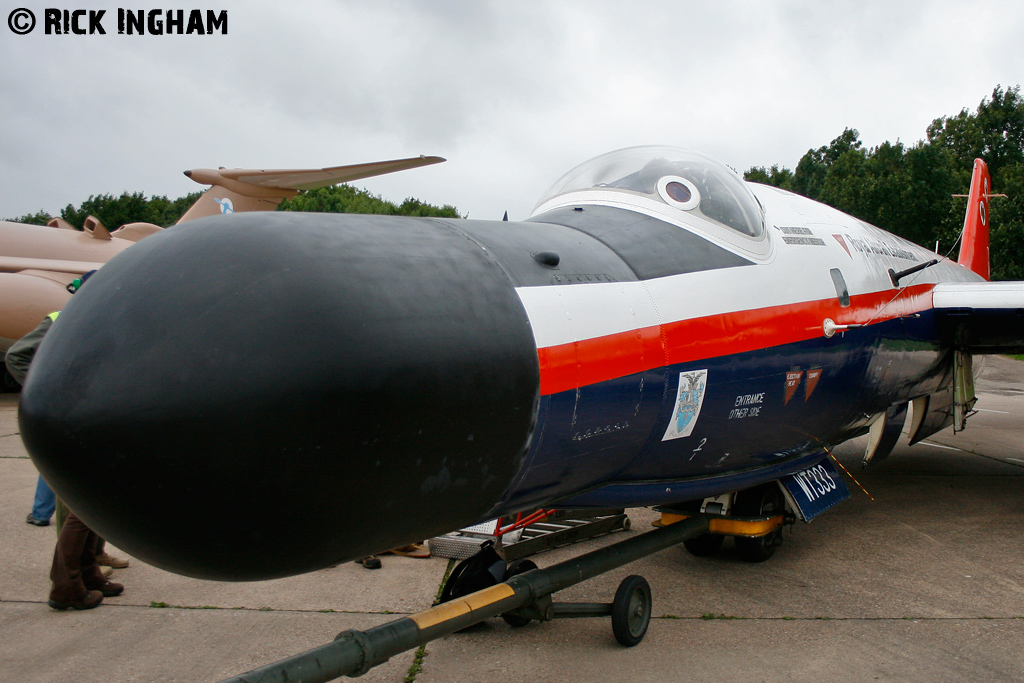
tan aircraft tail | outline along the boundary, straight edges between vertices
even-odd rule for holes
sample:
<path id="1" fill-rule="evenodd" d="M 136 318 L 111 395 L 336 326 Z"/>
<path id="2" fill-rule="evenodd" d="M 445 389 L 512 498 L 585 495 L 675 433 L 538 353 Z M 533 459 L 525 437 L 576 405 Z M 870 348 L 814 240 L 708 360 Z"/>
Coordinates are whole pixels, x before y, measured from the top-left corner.
<path id="1" fill-rule="evenodd" d="M 310 170 L 200 169 L 185 171 L 186 176 L 199 183 L 212 185 L 181 218 L 178 223 L 212 215 L 249 211 L 267 211 L 275 209 L 280 202 L 297 194 L 299 190 L 308 190 L 443 162 L 445 158 L 421 156 L 411 158 Z"/>
<path id="2" fill-rule="evenodd" d="M 309 170 L 199 169 L 185 171 L 186 176 L 199 183 L 212 185 L 179 219 L 178 223 L 212 215 L 254 211 L 273 211 L 283 199 L 294 196 L 301 190 L 308 190 L 443 162 L 445 158 L 421 155 L 417 157 Z M 164 228 L 150 223 L 138 222 L 123 225 L 115 230 L 108 230 L 96 217 L 88 216 L 83 230 L 95 239 L 108 240 L 115 237 L 135 242 Z M 59 217 L 48 222 L 51 227 L 74 230 L 72 226 Z"/>

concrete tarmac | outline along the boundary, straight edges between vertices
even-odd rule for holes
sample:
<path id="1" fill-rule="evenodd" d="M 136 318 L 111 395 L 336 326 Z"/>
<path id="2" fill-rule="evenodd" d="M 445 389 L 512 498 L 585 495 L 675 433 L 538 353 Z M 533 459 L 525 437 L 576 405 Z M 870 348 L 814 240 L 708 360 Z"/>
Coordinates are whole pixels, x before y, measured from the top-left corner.
<path id="1" fill-rule="evenodd" d="M 978 377 L 979 410 L 963 433 L 942 432 L 911 448 L 901 444 L 889 459 L 860 471 L 861 439 L 836 448 L 836 455 L 875 500 L 850 481 L 851 499 L 806 525 L 796 525 L 769 562 L 751 565 L 737 560 L 730 541 L 714 558 L 696 558 L 675 547 L 557 594 L 558 601 L 609 601 L 622 577 L 642 573 L 652 585 L 655 617 L 643 643 L 627 650 L 613 640 L 609 619 L 565 620 L 513 629 L 497 619 L 429 644 L 421 657 L 410 651 L 369 672 L 362 680 L 425 683 L 489 681 L 536 683 L 547 681 L 845 681 L 1024 681 L 1024 438 L 1024 362 L 990 356 Z M 383 556 L 384 568 L 373 572 L 352 563 L 290 579 L 244 584 L 226 584 L 179 577 L 136 561 L 112 577 L 126 585 L 125 593 L 88 612 L 54 612 L 46 604 L 55 531 L 25 524 L 37 476 L 17 433 L 15 394 L 0 396 L 0 529 L 8 551 L 0 570 L 0 679 L 7 681 L 216 681 L 328 642 L 341 630 L 373 626 L 430 606 L 448 566 L 448 560 Z M 542 567 L 648 529 L 655 513 L 632 509 L 633 530 L 535 556 Z"/>

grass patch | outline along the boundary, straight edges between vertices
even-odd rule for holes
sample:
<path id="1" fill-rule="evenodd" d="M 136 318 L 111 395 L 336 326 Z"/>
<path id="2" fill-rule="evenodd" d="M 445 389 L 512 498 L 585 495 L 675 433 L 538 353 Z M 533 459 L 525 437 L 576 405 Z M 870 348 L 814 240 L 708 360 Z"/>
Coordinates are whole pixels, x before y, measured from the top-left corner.
<path id="1" fill-rule="evenodd" d="M 440 599 L 448 580 L 457 563 L 455 559 L 450 559 L 443 578 L 436 593 L 432 604 L 435 606 L 440 604 Z"/>
<path id="2" fill-rule="evenodd" d="M 417 649 L 412 663 L 404 679 L 404 683 L 413 683 L 418 675 L 422 670 L 422 664 L 425 657 L 429 654 L 425 643 Z M 433 606 L 440 604 L 441 595 L 448 580 L 456 564 L 455 559 L 450 559 L 445 573 L 434 597 Z"/>
<path id="3" fill-rule="evenodd" d="M 404 683 L 413 683 L 418 675 L 422 670 L 422 664 L 423 660 L 427 655 L 426 644 L 422 644 L 417 650 L 412 664 L 404 680 Z"/>

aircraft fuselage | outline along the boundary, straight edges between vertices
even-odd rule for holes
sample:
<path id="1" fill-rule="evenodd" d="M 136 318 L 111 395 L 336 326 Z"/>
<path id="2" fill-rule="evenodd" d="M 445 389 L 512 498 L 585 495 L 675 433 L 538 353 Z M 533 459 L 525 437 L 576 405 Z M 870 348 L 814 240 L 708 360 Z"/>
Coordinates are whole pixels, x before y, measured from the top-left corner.
<path id="1" fill-rule="evenodd" d="M 22 436 L 45 477 L 83 518 L 119 546 L 159 566 L 199 577 L 246 580 L 294 574 L 408 543 L 502 514 L 536 507 L 641 506 L 677 503 L 753 486 L 805 468 L 821 457 L 822 449 L 863 432 L 891 407 L 947 390 L 952 362 L 932 310 L 932 290 L 938 282 L 982 280 L 946 258 L 893 284 L 890 277 L 938 256 L 832 209 L 774 188 L 743 183 L 708 159 L 694 155 L 666 161 L 657 157 L 611 183 L 579 169 L 542 201 L 529 221 L 513 222 L 319 214 L 245 214 L 201 219 L 154 235 L 112 260 L 74 297 L 43 344 L 22 398 Z M 828 337 L 826 320 L 842 327 Z"/>

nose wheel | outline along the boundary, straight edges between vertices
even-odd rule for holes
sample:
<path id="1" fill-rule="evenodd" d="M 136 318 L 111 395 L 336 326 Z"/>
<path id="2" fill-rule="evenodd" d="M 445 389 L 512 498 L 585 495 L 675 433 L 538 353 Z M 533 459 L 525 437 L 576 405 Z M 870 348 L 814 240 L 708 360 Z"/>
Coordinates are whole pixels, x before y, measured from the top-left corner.
<path id="1" fill-rule="evenodd" d="M 743 516 L 771 516 L 785 512 L 785 505 L 781 491 L 777 485 L 769 484 L 741 493 L 736 504 L 736 514 Z M 776 547 L 782 543 L 783 538 L 781 527 L 766 535 L 755 537 L 737 537 L 735 541 L 737 553 L 743 560 L 753 563 L 764 562 L 774 554 Z"/>
<path id="2" fill-rule="evenodd" d="M 693 501 L 676 506 L 656 509 L 662 512 L 662 518 L 654 526 L 664 526 L 692 516 L 703 516 L 709 520 L 709 532 L 682 541 L 685 547 L 693 556 L 702 557 L 713 555 L 721 548 L 725 536 L 733 536 L 738 556 L 743 560 L 752 563 L 763 562 L 770 558 L 783 540 L 782 527 L 795 522 L 796 516 L 789 512 L 780 484 L 773 482 L 728 495 L 735 498 L 730 508 L 726 508 L 716 499 L 708 499 L 707 511 L 702 512 L 702 501 Z"/>

